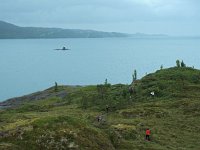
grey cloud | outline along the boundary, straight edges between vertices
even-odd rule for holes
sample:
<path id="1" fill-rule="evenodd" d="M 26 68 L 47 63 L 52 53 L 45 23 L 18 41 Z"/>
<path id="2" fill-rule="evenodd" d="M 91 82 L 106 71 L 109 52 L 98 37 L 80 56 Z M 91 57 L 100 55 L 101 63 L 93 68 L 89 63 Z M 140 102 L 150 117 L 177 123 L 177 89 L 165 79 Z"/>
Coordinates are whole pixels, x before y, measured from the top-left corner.
<path id="1" fill-rule="evenodd" d="M 138 26 L 143 23 L 156 24 L 156 22 L 174 22 L 174 24 L 179 24 L 179 22 L 193 22 L 200 19 L 200 1 L 198 0 L 15 0 L 15 2 L 12 0 L 1 0 L 0 11 L 0 20 L 4 20 L 21 25 L 29 26 L 34 25 L 40 26 L 47 25 L 51 26 L 62 25 L 67 24 L 68 26 L 73 25 L 73 27 L 92 27 L 92 25 L 97 28 L 102 25 L 106 30 L 110 28 L 109 25 L 106 29 L 106 25 L 121 24 L 127 24 L 129 23 L 133 25 Z M 123 27 L 119 27 L 120 31 Z M 150 26 L 149 29 L 154 27 Z"/>

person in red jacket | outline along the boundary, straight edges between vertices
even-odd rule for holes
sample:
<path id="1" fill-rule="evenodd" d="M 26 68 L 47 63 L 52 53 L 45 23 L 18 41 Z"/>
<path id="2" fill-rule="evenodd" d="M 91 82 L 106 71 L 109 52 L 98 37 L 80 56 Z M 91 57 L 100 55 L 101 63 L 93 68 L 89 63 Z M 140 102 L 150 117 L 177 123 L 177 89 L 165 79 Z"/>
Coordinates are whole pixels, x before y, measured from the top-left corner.
<path id="1" fill-rule="evenodd" d="M 151 132 L 149 128 L 147 128 L 146 131 L 146 140 L 150 141 L 150 136 Z"/>

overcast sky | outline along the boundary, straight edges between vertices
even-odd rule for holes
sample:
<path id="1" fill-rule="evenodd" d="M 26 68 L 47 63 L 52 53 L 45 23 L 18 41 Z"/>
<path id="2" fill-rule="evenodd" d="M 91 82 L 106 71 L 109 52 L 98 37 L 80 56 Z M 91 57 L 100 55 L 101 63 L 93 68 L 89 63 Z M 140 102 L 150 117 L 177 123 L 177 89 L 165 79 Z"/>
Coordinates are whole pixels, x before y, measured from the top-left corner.
<path id="1" fill-rule="evenodd" d="M 113 31 L 131 33 L 141 32 L 143 33 L 179 35 L 200 35 L 200 0 L 0 0 L 0 20 L 16 24 L 22 26 L 31 26 L 54 27 L 69 28 L 90 29 L 106 31 Z"/>

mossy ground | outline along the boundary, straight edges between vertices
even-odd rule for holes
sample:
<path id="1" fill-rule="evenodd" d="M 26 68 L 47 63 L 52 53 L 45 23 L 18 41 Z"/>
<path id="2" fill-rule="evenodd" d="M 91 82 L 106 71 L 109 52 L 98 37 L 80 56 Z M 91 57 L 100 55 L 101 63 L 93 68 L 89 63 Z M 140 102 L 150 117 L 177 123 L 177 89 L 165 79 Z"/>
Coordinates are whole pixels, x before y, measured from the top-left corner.
<path id="1" fill-rule="evenodd" d="M 147 150 L 166 150 L 170 149 L 175 150 L 196 150 L 200 149 L 200 144 L 199 140 L 200 134 L 200 87 L 200 71 L 190 68 L 171 68 L 158 71 L 156 73 L 147 75 L 135 84 L 132 85 L 134 91 L 131 95 L 129 91 L 129 85 L 106 85 L 79 87 L 68 88 L 58 86 L 58 90 L 67 90 L 69 94 L 66 98 L 62 99 L 54 97 L 54 98 L 40 100 L 32 102 L 27 102 L 23 105 L 17 108 L 4 110 L 0 110 L 0 149 L 21 149 L 19 150 L 57 149 L 103 150 L 130 150 L 134 149 Z M 150 128 L 152 133 L 150 142 L 145 140 L 145 128 Z M 149 93 L 155 90 L 155 96 L 151 97 Z M 101 115 L 102 119 L 99 123 L 97 120 L 98 115 Z M 105 109 L 106 105 L 110 106 L 108 114 Z"/>

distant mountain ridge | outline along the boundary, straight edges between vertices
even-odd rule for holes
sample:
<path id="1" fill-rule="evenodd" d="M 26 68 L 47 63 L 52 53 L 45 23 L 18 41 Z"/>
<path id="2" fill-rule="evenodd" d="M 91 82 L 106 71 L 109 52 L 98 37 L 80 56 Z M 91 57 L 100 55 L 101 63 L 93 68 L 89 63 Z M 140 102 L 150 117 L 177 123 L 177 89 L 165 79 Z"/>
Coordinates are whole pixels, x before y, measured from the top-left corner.
<path id="1" fill-rule="evenodd" d="M 113 32 L 106 32 L 91 30 L 72 29 L 53 28 L 34 27 L 23 27 L 17 26 L 13 24 L 2 21 L 0 21 L 0 39 L 16 39 L 39 38 L 95 38 L 114 37 L 126 37 L 130 36 L 129 34 Z"/>

